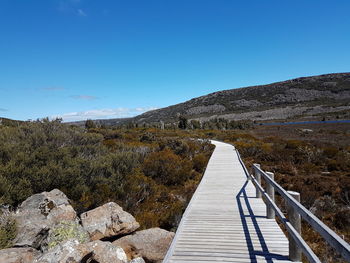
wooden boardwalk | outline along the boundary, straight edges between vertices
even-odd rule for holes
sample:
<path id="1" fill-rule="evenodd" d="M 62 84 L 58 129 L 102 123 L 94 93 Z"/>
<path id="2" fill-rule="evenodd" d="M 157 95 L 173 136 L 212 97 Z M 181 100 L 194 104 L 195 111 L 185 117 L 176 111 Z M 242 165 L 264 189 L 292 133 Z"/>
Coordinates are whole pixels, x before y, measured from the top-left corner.
<path id="1" fill-rule="evenodd" d="M 224 143 L 213 141 L 216 147 L 211 157 L 202 180 L 184 214 L 172 244 L 163 262 L 175 263 L 186 262 L 194 263 L 205 262 L 291 262 L 288 258 L 288 241 L 275 220 L 266 218 L 266 206 L 261 198 L 255 198 L 255 187 L 249 182 L 239 161 L 234 146 Z"/>

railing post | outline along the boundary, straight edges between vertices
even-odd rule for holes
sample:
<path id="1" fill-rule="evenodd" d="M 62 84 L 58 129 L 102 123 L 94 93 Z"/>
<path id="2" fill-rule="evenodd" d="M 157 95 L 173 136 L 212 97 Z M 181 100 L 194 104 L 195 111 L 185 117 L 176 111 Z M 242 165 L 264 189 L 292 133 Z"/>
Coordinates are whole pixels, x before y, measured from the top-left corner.
<path id="1" fill-rule="evenodd" d="M 296 231 L 300 234 L 301 234 L 301 217 L 299 213 L 291 206 L 287 203 L 286 204 L 288 219 Z M 302 252 L 301 248 L 299 248 L 295 241 L 290 236 L 288 237 L 289 241 L 289 258 L 294 262 L 301 261 L 302 259 Z M 300 193 L 291 191 L 287 191 L 293 198 L 299 202 L 300 202 Z"/>
<path id="2" fill-rule="evenodd" d="M 267 182 L 266 183 L 266 191 L 269 196 L 272 200 L 274 203 L 275 201 L 275 190 L 273 186 Z M 268 203 L 267 206 L 267 218 L 270 219 L 275 219 L 275 212 L 272 206 Z M 274 180 L 274 174 L 270 172 L 266 172 L 267 175 L 273 180 Z"/>
<path id="3" fill-rule="evenodd" d="M 260 173 L 255 167 L 256 166 L 260 168 L 260 164 L 254 164 L 253 168 L 254 166 L 254 176 L 259 185 L 261 185 L 261 175 Z M 256 198 L 261 198 L 262 196 L 262 194 L 256 186 Z"/>

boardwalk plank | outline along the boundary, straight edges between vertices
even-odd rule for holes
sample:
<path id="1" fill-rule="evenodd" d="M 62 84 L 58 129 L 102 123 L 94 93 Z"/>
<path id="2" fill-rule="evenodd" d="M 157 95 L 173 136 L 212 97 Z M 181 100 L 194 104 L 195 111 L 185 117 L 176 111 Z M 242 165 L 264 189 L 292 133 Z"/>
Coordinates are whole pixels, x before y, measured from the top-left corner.
<path id="1" fill-rule="evenodd" d="M 166 257 L 163 262 L 172 263 L 179 263 L 188 262 L 192 263 L 207 262 L 254 262 L 258 263 L 263 262 L 274 263 L 290 262 L 288 258 L 288 241 L 275 220 L 266 218 L 266 206 L 262 200 L 255 198 L 255 187 L 247 180 L 243 169 L 237 157 L 234 147 L 224 143 L 213 141 L 216 147 L 210 159 L 204 175 L 183 216 L 175 237 Z"/>

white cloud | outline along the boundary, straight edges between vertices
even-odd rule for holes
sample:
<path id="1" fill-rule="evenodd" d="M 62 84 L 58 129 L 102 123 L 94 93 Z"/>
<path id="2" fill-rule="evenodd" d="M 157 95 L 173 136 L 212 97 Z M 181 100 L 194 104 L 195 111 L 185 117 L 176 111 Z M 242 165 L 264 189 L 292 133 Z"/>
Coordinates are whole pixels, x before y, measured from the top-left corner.
<path id="1" fill-rule="evenodd" d="M 86 17 L 87 15 L 87 14 L 82 8 L 78 8 L 83 4 L 81 0 L 60 0 L 58 3 L 57 9 L 61 12 L 67 14 L 75 15 L 83 17 Z"/>
<path id="2" fill-rule="evenodd" d="M 90 110 L 86 111 L 66 113 L 49 117 L 52 119 L 58 118 L 62 118 L 64 122 L 77 121 L 85 120 L 90 119 L 99 119 L 118 118 L 122 118 L 131 117 L 144 113 L 144 112 L 157 109 L 158 108 L 152 107 L 140 107 L 136 108 L 126 108 L 106 109 Z"/>
<path id="3" fill-rule="evenodd" d="M 86 17 L 87 15 L 82 9 L 78 9 L 77 12 L 79 16 L 83 16 Z"/>
<path id="4" fill-rule="evenodd" d="M 94 100 L 98 98 L 96 96 L 86 95 L 76 95 L 72 96 L 69 96 L 74 99 L 87 100 Z"/>
<path id="5" fill-rule="evenodd" d="M 46 87 L 41 89 L 41 90 L 48 91 L 59 91 L 66 90 L 62 87 L 57 87 L 53 86 L 51 87 Z"/>

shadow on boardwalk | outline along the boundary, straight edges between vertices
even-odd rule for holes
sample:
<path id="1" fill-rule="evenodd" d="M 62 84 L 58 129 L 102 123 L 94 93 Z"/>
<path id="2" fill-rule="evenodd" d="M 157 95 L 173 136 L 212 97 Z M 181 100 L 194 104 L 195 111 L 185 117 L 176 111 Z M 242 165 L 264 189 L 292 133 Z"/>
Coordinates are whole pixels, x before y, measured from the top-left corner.
<path id="1" fill-rule="evenodd" d="M 261 216 L 255 215 L 253 210 L 250 204 L 250 199 L 254 197 L 248 197 L 245 189 L 249 181 L 246 181 L 236 197 L 236 199 L 240 215 L 241 221 L 243 228 L 246 241 L 250 256 L 251 262 L 257 262 L 259 257 L 260 261 L 263 257 L 268 263 L 273 263 L 273 260 L 289 260 L 289 258 L 285 256 L 278 254 L 270 253 L 262 232 L 257 221 L 257 218 L 266 218 L 266 216 Z M 257 236 L 262 250 L 255 250 L 253 242 L 251 238 L 252 234 L 256 234 Z M 254 226 L 254 230 L 248 228 L 247 218 L 250 218 Z M 245 205 L 247 209 L 247 214 L 244 213 L 243 205 Z M 255 231 L 255 233 L 250 232 Z"/>

